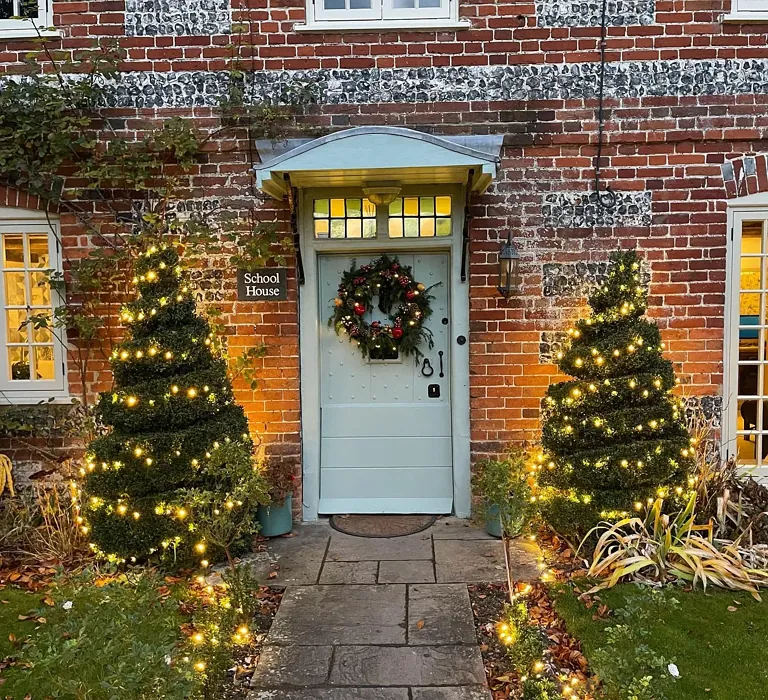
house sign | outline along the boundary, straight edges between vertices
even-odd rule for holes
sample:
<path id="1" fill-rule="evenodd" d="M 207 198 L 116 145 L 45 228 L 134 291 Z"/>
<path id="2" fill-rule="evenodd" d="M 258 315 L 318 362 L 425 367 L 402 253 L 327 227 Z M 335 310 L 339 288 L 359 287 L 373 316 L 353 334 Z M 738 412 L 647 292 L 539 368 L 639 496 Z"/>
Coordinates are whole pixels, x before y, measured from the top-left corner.
<path id="1" fill-rule="evenodd" d="M 238 301 L 278 301 L 287 300 L 287 268 L 265 268 L 256 271 L 238 270 Z"/>

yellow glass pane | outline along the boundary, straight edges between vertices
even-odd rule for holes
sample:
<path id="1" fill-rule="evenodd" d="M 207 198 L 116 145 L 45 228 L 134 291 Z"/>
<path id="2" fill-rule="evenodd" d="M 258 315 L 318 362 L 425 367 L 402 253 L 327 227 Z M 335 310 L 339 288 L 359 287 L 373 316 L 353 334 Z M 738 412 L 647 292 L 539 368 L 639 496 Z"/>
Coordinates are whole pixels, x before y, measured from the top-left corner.
<path id="1" fill-rule="evenodd" d="M 328 219 L 319 219 L 315 221 L 315 238 L 327 238 L 329 235 L 329 230 L 330 228 Z"/>
<path id="2" fill-rule="evenodd" d="M 20 268 L 24 267 L 23 236 L 20 234 L 7 234 L 3 236 L 3 253 L 4 267 L 9 268 Z"/>
<path id="3" fill-rule="evenodd" d="M 367 199 L 363 199 L 363 216 L 367 218 L 376 218 L 376 206 L 371 202 Z"/>
<path id="4" fill-rule="evenodd" d="M 760 316 L 760 294 L 741 294 L 739 300 L 739 313 L 743 316 Z"/>
<path id="5" fill-rule="evenodd" d="M 51 290 L 46 273 L 42 272 L 32 272 L 30 276 L 31 305 L 39 307 L 42 306 L 47 307 L 51 307 Z"/>
<path id="6" fill-rule="evenodd" d="M 434 237 L 435 233 L 435 220 L 431 218 L 424 218 L 420 220 L 420 237 Z"/>
<path id="7" fill-rule="evenodd" d="M 756 293 L 740 294 L 740 316 L 758 316 L 760 313 L 760 294 Z"/>
<path id="8" fill-rule="evenodd" d="M 362 223 L 361 219 L 347 219 L 347 238 L 362 238 Z"/>
<path id="9" fill-rule="evenodd" d="M 389 237 L 394 238 L 399 238 L 403 237 L 403 220 L 399 218 L 389 219 Z"/>
<path id="10" fill-rule="evenodd" d="M 35 378 L 39 380 L 52 380 L 55 378 L 54 355 L 54 349 L 52 345 L 34 346 L 34 366 Z"/>
<path id="11" fill-rule="evenodd" d="M 451 216 L 451 196 L 440 196 L 435 198 L 435 208 L 437 216 Z"/>
<path id="12" fill-rule="evenodd" d="M 314 218 L 328 218 L 329 214 L 329 199 L 319 199 L 314 201 Z"/>
<path id="13" fill-rule="evenodd" d="M 363 219 L 363 238 L 376 238 L 376 219 Z"/>
<path id="14" fill-rule="evenodd" d="M 50 267 L 50 259 L 48 243 L 48 236 L 43 234 L 33 234 L 28 237 L 30 265 L 30 267 L 46 269 Z"/>
<path id="15" fill-rule="evenodd" d="M 26 346 L 12 346 L 8 348 L 8 375 L 11 380 L 29 380 L 31 376 L 30 367 L 29 348 Z"/>
<path id="16" fill-rule="evenodd" d="M 27 342 L 28 338 L 27 311 L 20 309 L 12 309 L 6 311 L 7 342 L 12 343 L 16 343 Z"/>
<path id="17" fill-rule="evenodd" d="M 436 219 L 436 230 L 437 236 L 451 236 L 451 219 Z"/>
<path id="18" fill-rule="evenodd" d="M 419 201 L 417 197 L 405 197 L 404 200 L 404 214 L 407 216 L 418 216 L 419 211 L 418 206 Z"/>
<path id="19" fill-rule="evenodd" d="M 345 218 L 345 199 L 330 199 L 330 209 L 331 217 L 336 218 Z"/>
<path id="20" fill-rule="evenodd" d="M 389 216 L 401 216 L 402 214 L 403 202 L 402 198 L 396 198 L 389 206 Z"/>
<path id="21" fill-rule="evenodd" d="M 741 250 L 742 254 L 759 254 L 765 252 L 762 245 L 763 241 L 763 221 L 745 221 L 742 225 L 742 235 Z"/>
<path id="22" fill-rule="evenodd" d="M 4 272 L 5 284 L 5 304 L 8 306 L 27 306 L 25 282 L 25 272 Z"/>
<path id="23" fill-rule="evenodd" d="M 39 343 L 52 344 L 53 342 L 53 338 L 52 333 L 50 328 L 41 327 L 37 327 L 33 326 L 32 328 L 33 342 Z"/>

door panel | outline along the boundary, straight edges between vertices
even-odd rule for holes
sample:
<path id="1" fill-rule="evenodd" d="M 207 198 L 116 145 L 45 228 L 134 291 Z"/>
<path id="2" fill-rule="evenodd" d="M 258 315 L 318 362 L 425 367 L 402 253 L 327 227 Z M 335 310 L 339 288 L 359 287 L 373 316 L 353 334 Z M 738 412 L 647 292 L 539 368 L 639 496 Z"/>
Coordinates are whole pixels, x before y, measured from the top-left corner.
<path id="1" fill-rule="evenodd" d="M 421 347 L 435 371 L 429 378 L 422 373 L 423 359 L 417 363 L 414 357 L 380 362 L 365 360 L 356 346 L 345 334 L 338 336 L 326 323 L 333 310 L 333 301 L 342 273 L 352 265 L 363 265 L 378 256 L 319 256 L 320 314 L 321 430 L 320 513 L 451 513 L 453 490 L 449 350 L 450 324 L 442 322 L 449 319 L 449 255 L 444 253 L 398 255 L 400 264 L 413 267 L 413 278 L 431 288 L 433 316 L 424 324 L 433 332 L 435 348 Z M 384 320 L 384 316 L 376 309 L 366 320 Z M 439 397 L 429 397 L 429 385 L 439 386 Z M 438 351 L 442 351 L 442 378 Z"/>

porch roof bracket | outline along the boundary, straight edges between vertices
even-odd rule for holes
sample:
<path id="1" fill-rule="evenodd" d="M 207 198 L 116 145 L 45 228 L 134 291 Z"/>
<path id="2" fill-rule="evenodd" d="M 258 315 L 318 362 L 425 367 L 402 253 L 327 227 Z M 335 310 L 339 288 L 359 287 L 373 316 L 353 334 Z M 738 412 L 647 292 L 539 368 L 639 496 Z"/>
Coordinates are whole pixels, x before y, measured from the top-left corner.
<path id="1" fill-rule="evenodd" d="M 328 187 L 359 186 L 367 182 L 394 180 L 404 185 L 455 183 L 468 183 L 470 192 L 483 193 L 498 174 L 503 135 L 462 136 L 438 136 L 400 127 L 372 126 L 348 129 L 315 139 L 297 139 L 280 142 L 256 141 L 261 161 L 253 169 L 258 189 L 276 199 L 283 199 L 288 193 L 289 182 L 294 187 Z"/>

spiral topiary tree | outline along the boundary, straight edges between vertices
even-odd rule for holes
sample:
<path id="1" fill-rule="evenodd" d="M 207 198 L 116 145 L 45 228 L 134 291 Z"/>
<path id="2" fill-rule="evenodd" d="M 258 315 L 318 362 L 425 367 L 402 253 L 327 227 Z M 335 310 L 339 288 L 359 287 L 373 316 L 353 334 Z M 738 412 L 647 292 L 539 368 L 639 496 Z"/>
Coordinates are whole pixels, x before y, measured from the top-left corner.
<path id="1" fill-rule="evenodd" d="M 647 307 L 648 286 L 641 279 L 640 261 L 635 251 L 618 251 L 611 256 L 607 280 L 593 291 L 588 299 L 592 314 L 578 321 L 569 331 L 570 343 L 557 357 L 558 368 L 575 379 L 551 385 L 545 398 L 545 420 L 542 430 L 543 455 L 538 481 L 542 488 L 541 505 L 544 516 L 558 532 L 580 536 L 601 521 L 624 517 L 658 497 L 683 497 L 692 484 L 690 480 L 695 465 L 691 439 L 685 424 L 682 401 L 671 394 L 676 384 L 672 363 L 662 356 L 664 346 L 657 326 L 643 317 Z"/>
<path id="2" fill-rule="evenodd" d="M 209 493 L 213 487 L 222 493 L 222 508 L 228 502 L 226 478 L 206 472 L 206 463 L 222 443 L 238 443 L 249 455 L 253 447 L 243 409 L 235 403 L 225 361 L 215 349 L 210 324 L 196 313 L 195 301 L 187 286 L 176 249 L 170 247 L 152 246 L 136 261 L 135 270 L 139 298 L 123 307 L 120 320 L 128 327 L 127 337 L 116 347 L 111 358 L 115 388 L 101 394 L 96 413 L 104 424 L 113 430 L 91 442 L 86 462 L 84 488 L 84 529 L 90 534 L 93 549 L 116 560 L 142 559 L 156 552 L 196 551 L 202 556 L 206 546 L 195 535 L 194 490 Z"/>

